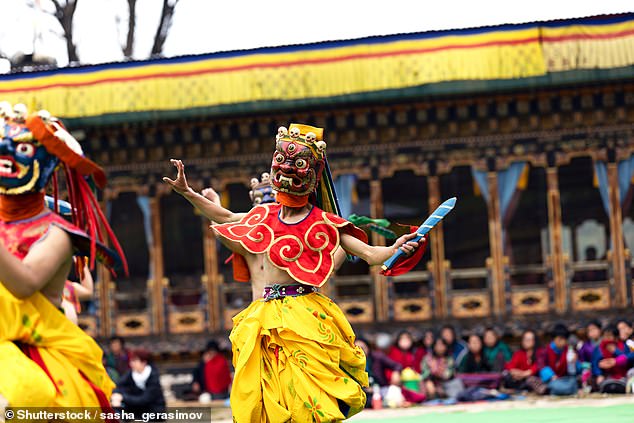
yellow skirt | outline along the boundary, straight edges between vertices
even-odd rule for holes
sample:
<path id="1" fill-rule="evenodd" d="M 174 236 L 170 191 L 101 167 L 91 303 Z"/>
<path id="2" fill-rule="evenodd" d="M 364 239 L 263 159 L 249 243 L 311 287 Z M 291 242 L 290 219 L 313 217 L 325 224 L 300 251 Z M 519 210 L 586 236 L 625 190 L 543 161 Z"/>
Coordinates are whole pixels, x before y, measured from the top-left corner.
<path id="1" fill-rule="evenodd" d="M 94 391 L 84 377 L 101 389 L 109 400 L 114 385 L 102 364 L 102 350 L 94 340 L 72 322 L 39 292 L 24 300 L 16 299 L 0 282 L 0 368 L 4 370 L 0 382 L 0 394 L 6 398 L 11 406 L 44 406 L 70 407 L 87 406 L 96 407 L 100 405 Z M 52 378 L 47 375 L 42 369 L 16 347 L 13 341 L 17 341 L 37 347 L 38 351 Z"/>
<path id="2" fill-rule="evenodd" d="M 355 336 L 349 323 L 340 309 L 332 300 L 318 293 L 312 293 L 307 295 L 267 301 L 255 301 L 233 319 L 234 325 L 230 338 L 232 343 L 235 374 L 231 394 L 231 405 L 234 421 L 239 423 L 268 422 L 331 422 L 343 420 L 363 410 L 367 398 L 361 387 L 368 385 L 368 376 L 365 371 L 366 359 L 362 350 L 354 345 Z"/>

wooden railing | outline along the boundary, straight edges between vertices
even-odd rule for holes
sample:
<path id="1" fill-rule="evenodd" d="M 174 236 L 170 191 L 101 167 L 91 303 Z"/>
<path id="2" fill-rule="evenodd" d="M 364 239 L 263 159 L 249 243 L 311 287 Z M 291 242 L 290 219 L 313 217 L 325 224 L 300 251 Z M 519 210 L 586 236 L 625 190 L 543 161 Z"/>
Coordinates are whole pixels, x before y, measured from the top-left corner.
<path id="1" fill-rule="evenodd" d="M 207 275 L 202 275 L 200 286 L 187 288 L 171 287 L 168 278 L 162 280 L 166 328 L 168 334 L 205 334 L 211 326 L 224 331 L 232 328 L 232 318 L 250 303 L 252 296 L 250 283 L 221 282 L 214 286 L 219 303 L 210 306 L 221 309 L 221 321 L 214 321 L 207 311 L 211 296 L 208 290 Z M 401 322 L 426 321 L 438 317 L 439 304 L 435 304 L 435 282 L 431 269 L 388 278 L 384 292 L 378 294 L 386 297 L 389 308 L 388 321 Z M 549 261 L 544 264 L 505 266 L 509 284 L 505 292 L 509 315 L 549 314 L 555 311 L 552 272 Z M 491 267 L 452 269 L 447 261 L 446 266 L 446 297 L 449 318 L 463 319 L 492 317 Z M 614 294 L 611 284 L 611 261 L 609 256 L 604 260 L 571 263 L 566 256 L 567 311 L 578 312 L 609 309 Z M 123 292 L 110 288 L 110 298 L 98 300 L 101 308 L 107 303 L 112 315 L 113 325 L 107 333 L 125 336 L 146 336 L 152 334 L 152 317 L 154 281 L 150 280 L 141 292 Z M 322 291 L 333 298 L 352 323 L 372 323 L 377 321 L 376 297 L 378 289 L 371 274 L 350 276 L 334 276 Z M 84 314 L 80 315 L 80 323 L 85 330 L 95 336 L 103 332 L 100 328 L 103 323 L 98 312 L 94 315 Z M 627 250 L 627 276 L 631 275 L 634 263 Z"/>

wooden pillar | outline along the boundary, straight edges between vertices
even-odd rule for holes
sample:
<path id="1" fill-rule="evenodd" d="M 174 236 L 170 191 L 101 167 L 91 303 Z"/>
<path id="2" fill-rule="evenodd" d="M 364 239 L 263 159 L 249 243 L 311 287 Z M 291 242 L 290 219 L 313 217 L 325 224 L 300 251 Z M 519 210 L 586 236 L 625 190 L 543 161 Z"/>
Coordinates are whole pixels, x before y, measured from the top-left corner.
<path id="1" fill-rule="evenodd" d="M 113 286 L 110 273 L 103 265 L 97 265 L 97 280 L 98 282 L 96 287 L 99 294 L 99 308 L 97 311 L 97 315 L 100 325 L 98 333 L 100 337 L 109 337 L 112 333 L 111 310 L 111 298 L 115 297 L 111 293 L 111 289 Z"/>
<path id="2" fill-rule="evenodd" d="M 618 167 L 617 163 L 608 163 L 607 166 L 609 205 L 610 203 L 610 214 L 609 218 L 611 238 L 612 242 L 611 249 L 611 255 L 613 274 L 613 284 L 615 295 L 612 301 L 612 306 L 620 308 L 625 308 L 627 304 L 627 292 L 625 262 L 625 257 L 622 222 L 622 213 L 618 181 Z"/>
<path id="3" fill-rule="evenodd" d="M 218 262 L 218 255 L 216 237 L 213 231 L 209 228 L 210 222 L 203 216 L 202 221 L 204 257 L 205 287 L 207 294 L 207 310 L 208 320 L 207 324 L 210 331 L 216 331 L 221 329 L 220 316 L 220 312 L 222 305 L 219 297 L 221 280 L 219 273 Z"/>
<path id="4" fill-rule="evenodd" d="M 429 233 L 429 244 L 431 248 L 432 256 L 432 266 L 431 266 L 434 283 L 435 318 L 447 318 L 447 285 L 444 240 L 443 225 L 441 220 L 434 230 Z M 433 211 L 441 204 L 439 176 L 430 176 L 427 178 L 429 197 L 429 212 Z"/>
<path id="5" fill-rule="evenodd" d="M 160 204 L 160 197 L 156 196 L 150 198 L 150 202 L 151 224 L 153 240 L 150 253 L 151 254 L 153 267 L 152 271 L 153 277 L 152 294 L 153 302 L 152 300 L 153 329 L 155 333 L 162 334 L 166 332 L 165 311 L 165 304 L 163 294 L 167 284 L 164 275 L 164 262 L 162 240 Z"/>
<path id="6" fill-rule="evenodd" d="M 493 310 L 495 315 L 500 316 L 506 314 L 506 295 L 504 269 L 504 261 L 502 233 L 502 224 L 501 219 L 498 189 L 498 178 L 496 172 L 488 172 L 487 176 L 489 195 L 488 209 L 489 225 L 489 237 L 492 265 L 491 271 L 492 273 L 491 287 L 493 295 Z"/>
<path id="7" fill-rule="evenodd" d="M 114 284 L 112 280 L 110 272 L 102 265 L 97 265 L 97 288 L 99 292 L 99 308 L 97 312 L 100 324 L 99 332 L 99 336 L 104 337 L 109 337 L 113 334 L 112 315 L 112 300 L 114 297 Z M 107 208 L 107 202 L 112 201 L 112 197 L 100 202 L 101 209 L 105 217 Z M 108 192 L 105 197 L 109 197 Z"/>
<path id="8" fill-rule="evenodd" d="M 547 201 L 549 225 L 549 233 L 550 257 L 552 269 L 554 288 L 554 304 L 556 313 L 561 314 L 567 310 L 568 306 L 568 296 L 565 269 L 562 234 L 562 217 L 561 210 L 560 193 L 558 185 L 558 171 L 557 167 L 549 167 L 546 169 L 547 181 Z"/>
<path id="9" fill-rule="evenodd" d="M 376 315 L 377 321 L 386 321 L 388 317 L 389 303 L 388 305 L 387 278 L 380 273 L 380 266 L 372 266 L 371 271 L 372 278 L 374 285 L 374 300 L 376 311 Z M 383 205 L 381 180 L 370 180 L 370 213 L 372 218 L 383 218 Z M 385 240 L 379 234 L 372 232 L 372 244 L 378 246 L 385 246 Z"/>

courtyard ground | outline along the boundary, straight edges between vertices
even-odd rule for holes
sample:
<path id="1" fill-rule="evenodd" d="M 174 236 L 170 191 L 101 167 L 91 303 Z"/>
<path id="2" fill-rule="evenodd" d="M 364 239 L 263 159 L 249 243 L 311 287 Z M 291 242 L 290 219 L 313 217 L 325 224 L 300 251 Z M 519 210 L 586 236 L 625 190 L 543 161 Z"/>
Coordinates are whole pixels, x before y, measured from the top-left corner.
<path id="1" fill-rule="evenodd" d="M 349 421 L 379 421 L 387 423 L 412 423 L 416 422 L 435 423 L 576 423 L 634 422 L 634 396 L 617 398 L 594 398 L 572 399 L 543 398 L 512 401 L 475 403 L 446 406 L 429 406 L 395 410 L 368 411 L 354 417 Z"/>
<path id="2" fill-rule="evenodd" d="M 568 398 L 564 399 L 551 397 L 528 398 L 523 400 L 492 402 L 470 403 L 445 406 L 423 406 L 404 409 L 366 410 L 348 421 L 353 422 L 415 423 L 419 422 L 430 423 L 583 423 L 634 422 L 634 396 L 607 397 L 595 396 L 583 398 Z M 230 410 L 221 403 L 212 404 L 212 422 L 232 423 Z M 169 405 L 180 408 L 201 406 L 194 403 L 174 403 Z"/>

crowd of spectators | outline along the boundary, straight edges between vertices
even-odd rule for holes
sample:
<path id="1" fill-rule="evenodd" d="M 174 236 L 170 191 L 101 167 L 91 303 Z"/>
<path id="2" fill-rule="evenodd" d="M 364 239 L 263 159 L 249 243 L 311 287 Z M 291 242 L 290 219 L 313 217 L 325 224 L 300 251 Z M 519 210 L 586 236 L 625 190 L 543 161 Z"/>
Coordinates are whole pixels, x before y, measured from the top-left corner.
<path id="1" fill-rule="evenodd" d="M 556 324 L 548 333 L 541 336 L 530 328 L 522 333 L 516 348 L 511 348 L 493 328 L 461 335 L 451 325 L 445 325 L 438 332 L 427 328 L 418 338 L 410 331 L 401 331 L 396 337 L 380 332 L 369 338 L 358 337 L 356 343 L 366 354 L 370 385 L 366 390 L 369 406 L 382 406 L 399 407 L 418 403 L 437 402 L 446 403 L 492 399 L 506 399 L 515 394 L 550 395 L 572 395 L 595 392 L 617 394 L 631 392 L 634 385 L 634 332 L 631 322 L 621 320 L 604 326 L 598 321 L 590 321 L 580 333 L 571 333 L 564 324 Z M 150 354 L 144 350 L 128 350 L 122 338 L 113 337 L 104 355 L 104 364 L 118 387 L 112 397 L 113 406 L 133 411 L 165 409 L 165 401 L 160 388 L 158 369 L 152 364 Z M 215 341 L 209 341 L 192 375 L 192 381 L 183 399 L 206 401 L 225 400 L 229 397 L 232 376 L 230 362 Z"/>
<path id="2" fill-rule="evenodd" d="M 624 319 L 604 326 L 597 321 L 589 322 L 580 334 L 572 334 L 564 324 L 557 324 L 541 338 L 531 329 L 522 333 L 518 347 L 512 349 L 493 328 L 460 336 L 452 326 L 443 326 L 439 332 L 427 329 L 418 340 L 408 331 L 401 332 L 392 340 L 388 334 L 379 334 L 371 340 L 359 337 L 356 342 L 366 353 L 371 385 L 368 389 L 368 406 L 377 405 L 377 398 L 381 398 L 383 404 L 402 405 L 432 401 L 470 401 L 488 399 L 505 399 L 514 394 L 529 393 L 536 395 L 572 395 L 594 392 L 618 394 L 627 392 L 634 383 L 634 341 L 632 324 Z"/>

